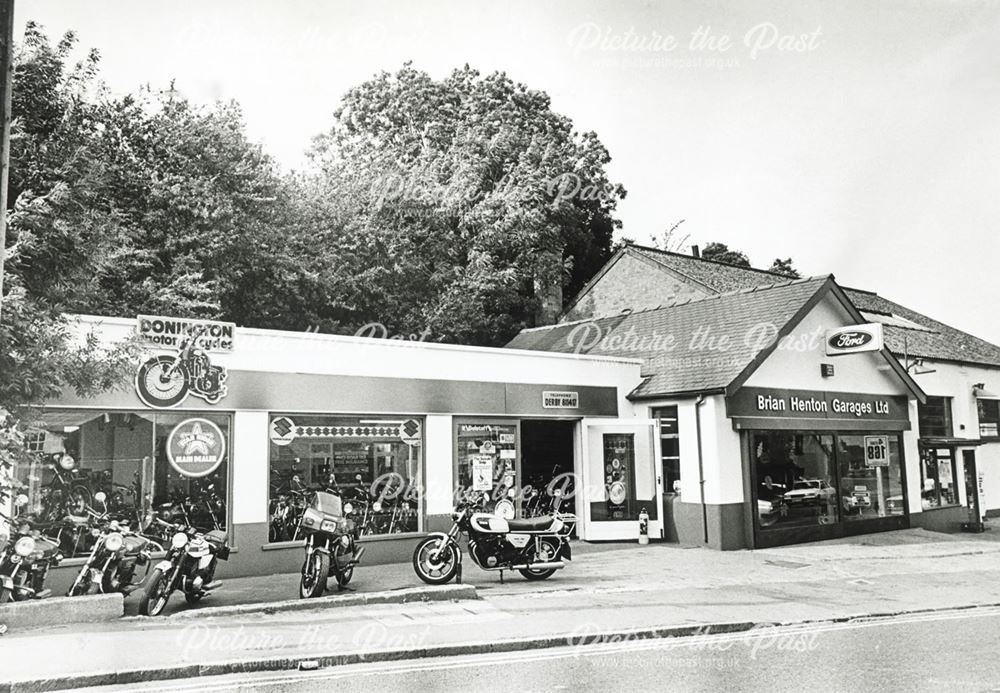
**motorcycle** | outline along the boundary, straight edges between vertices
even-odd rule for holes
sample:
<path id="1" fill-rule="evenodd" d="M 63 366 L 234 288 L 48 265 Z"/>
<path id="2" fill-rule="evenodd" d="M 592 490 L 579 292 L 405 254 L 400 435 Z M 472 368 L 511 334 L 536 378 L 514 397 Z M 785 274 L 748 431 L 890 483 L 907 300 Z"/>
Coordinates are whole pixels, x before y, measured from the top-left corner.
<path id="1" fill-rule="evenodd" d="M 147 616 L 156 616 L 162 613 L 175 589 L 183 591 L 187 604 L 195 604 L 220 586 L 222 582 L 213 579 L 218 560 L 228 560 L 230 549 L 227 543 L 227 534 L 220 530 L 213 530 L 203 534 L 192 527 L 175 526 L 170 546 L 164 559 L 157 564 L 150 574 L 139 602 L 139 614 Z M 165 525 L 161 519 L 156 521 Z"/>
<path id="2" fill-rule="evenodd" d="M 227 374 L 224 368 L 212 365 L 206 353 L 196 345 L 198 340 L 208 329 L 199 328 L 192 331 L 181 343 L 177 354 L 155 356 L 144 362 L 138 369 L 135 382 L 138 395 L 148 405 L 160 408 L 174 407 L 184 400 L 190 392 L 211 404 L 216 403 L 227 394 Z"/>
<path id="3" fill-rule="evenodd" d="M 18 529 L 12 537 L 0 537 L 0 604 L 12 601 L 21 601 L 34 598 L 45 598 L 51 594 L 51 590 L 43 587 L 50 567 L 57 565 L 63 559 L 57 542 L 42 536 L 38 530 L 33 528 L 29 520 L 15 520 L 18 524 Z M 15 501 L 15 507 L 26 505 L 28 501 L 27 496 L 20 495 Z"/>
<path id="4" fill-rule="evenodd" d="M 94 527 L 91 531 L 95 540 L 90 553 L 67 593 L 68 597 L 88 594 L 94 585 L 104 594 L 119 592 L 127 595 L 139 585 L 148 573 L 152 552 L 163 552 L 163 547 L 131 531 L 127 524 L 122 525 L 116 520 L 108 520 L 107 515 L 99 515 L 91 510 L 96 521 L 103 523 L 103 527 Z M 146 571 L 139 580 L 135 580 L 136 568 L 145 565 Z M 104 503 L 105 499 L 103 492 L 98 492 L 95 496 L 95 502 Z"/>
<path id="5" fill-rule="evenodd" d="M 354 568 L 359 562 L 365 549 L 355 544 L 355 522 L 347 517 L 353 513 L 352 503 L 343 503 L 340 497 L 334 494 L 320 491 L 315 494 L 302 516 L 299 530 L 305 537 L 305 555 L 300 583 L 300 598 L 310 598 L 322 596 L 329 578 L 335 578 L 339 588 L 345 587 L 351 580 Z"/>
<path id="6" fill-rule="evenodd" d="M 460 534 L 467 533 L 469 553 L 476 565 L 484 570 L 499 571 L 502 584 L 504 571 L 518 570 L 527 580 L 544 580 L 565 566 L 564 560 L 571 560 L 569 537 L 575 525 L 575 515 L 559 513 L 558 491 L 552 514 L 546 517 L 517 520 L 504 518 L 492 513 L 476 512 L 486 506 L 486 497 L 460 504 L 452 515 L 453 525 L 448 533 L 433 533 L 419 543 L 414 551 L 412 562 L 417 576 L 426 583 L 434 585 L 445 584 L 454 578 L 461 582 L 463 553 L 457 539 Z"/>

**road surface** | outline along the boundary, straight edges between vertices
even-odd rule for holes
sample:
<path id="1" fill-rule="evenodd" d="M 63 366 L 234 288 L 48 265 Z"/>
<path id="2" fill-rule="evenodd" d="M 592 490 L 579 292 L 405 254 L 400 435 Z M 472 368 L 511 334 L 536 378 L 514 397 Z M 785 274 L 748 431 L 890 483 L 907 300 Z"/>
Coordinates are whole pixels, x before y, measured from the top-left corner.
<path id="1" fill-rule="evenodd" d="M 275 692 L 346 691 L 369 693 L 459 691 L 637 691 L 825 691 L 1000 691 L 1000 608 L 983 608 L 888 619 L 763 629 L 742 634 L 631 642 L 597 643 L 518 653 L 481 655 L 359 665 L 308 672 L 284 672 L 196 679 L 144 684 L 143 693 L 214 692 L 238 690 Z M 96 688 L 103 693 L 125 691 L 126 687 Z"/>

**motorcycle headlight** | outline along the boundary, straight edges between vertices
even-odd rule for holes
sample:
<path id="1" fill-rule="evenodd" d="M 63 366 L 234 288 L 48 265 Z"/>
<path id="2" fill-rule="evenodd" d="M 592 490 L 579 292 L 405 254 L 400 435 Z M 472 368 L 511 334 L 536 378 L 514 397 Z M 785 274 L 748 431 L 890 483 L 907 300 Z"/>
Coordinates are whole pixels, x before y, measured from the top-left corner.
<path id="1" fill-rule="evenodd" d="M 337 530 L 337 522 L 334 520 L 324 520 L 321 524 L 320 530 L 324 532 L 332 533 Z"/>
<path id="2" fill-rule="evenodd" d="M 376 501 L 372 504 L 372 508 L 374 512 L 380 512 L 382 508 L 382 504 L 378 501 Z"/>
<path id="3" fill-rule="evenodd" d="M 188 541 L 188 536 L 182 532 L 178 532 L 173 535 L 171 543 L 174 549 L 181 549 L 186 545 Z"/>
<path id="4" fill-rule="evenodd" d="M 96 528 L 92 528 L 90 531 L 91 536 L 97 538 L 95 537 L 99 537 L 101 533 L 100 529 Z"/>
<path id="5" fill-rule="evenodd" d="M 115 552 L 119 551 L 122 547 L 124 542 L 124 538 L 122 534 L 116 532 L 112 532 L 107 535 L 104 542 L 105 547 L 108 551 Z"/>
<path id="6" fill-rule="evenodd" d="M 350 536 L 346 534 L 341 536 L 340 541 L 341 545 L 345 548 L 349 548 L 351 544 Z"/>
<path id="7" fill-rule="evenodd" d="M 344 510 L 345 514 L 351 514 L 353 511 L 353 505 L 349 502 L 344 505 Z"/>
<path id="8" fill-rule="evenodd" d="M 32 537 L 25 536 L 20 538 L 15 544 L 15 553 L 22 557 L 28 557 L 35 551 L 36 543 Z"/>

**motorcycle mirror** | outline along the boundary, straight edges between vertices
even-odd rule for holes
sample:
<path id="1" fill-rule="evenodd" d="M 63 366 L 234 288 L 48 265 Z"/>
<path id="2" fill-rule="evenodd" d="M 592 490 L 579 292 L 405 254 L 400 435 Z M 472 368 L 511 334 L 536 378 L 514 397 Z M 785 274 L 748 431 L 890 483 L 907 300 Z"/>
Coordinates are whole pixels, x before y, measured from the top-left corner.
<path id="1" fill-rule="evenodd" d="M 24 494 L 19 494 L 15 500 L 15 507 L 19 508 L 24 506 L 28 504 L 29 500 L 28 496 Z"/>
<path id="2" fill-rule="evenodd" d="M 107 498 L 106 494 L 102 491 L 98 491 L 94 496 L 94 500 L 98 503 L 104 505 Z"/>
<path id="3" fill-rule="evenodd" d="M 362 475 L 360 474 L 356 474 L 355 477 L 356 480 L 360 482 L 363 480 Z"/>

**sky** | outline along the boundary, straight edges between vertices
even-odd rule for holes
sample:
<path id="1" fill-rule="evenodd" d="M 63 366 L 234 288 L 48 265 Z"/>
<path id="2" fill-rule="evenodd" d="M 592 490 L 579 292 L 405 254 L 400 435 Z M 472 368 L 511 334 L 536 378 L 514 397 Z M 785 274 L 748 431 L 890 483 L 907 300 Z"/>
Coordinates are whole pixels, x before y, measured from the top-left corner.
<path id="1" fill-rule="evenodd" d="M 756 267 L 790 256 L 803 275 L 834 274 L 841 285 L 867 289 L 1000 345 L 1000 321 L 995 307 L 1000 286 L 1000 3 L 946 0 L 643 1 L 573 0 L 482 2 L 471 0 L 404 1 L 234 0 L 18 0 L 16 36 L 29 18 L 45 26 L 53 36 L 74 29 L 83 49 L 98 48 L 102 55 L 102 78 L 117 94 L 175 83 L 192 101 L 237 100 L 243 107 L 249 133 L 288 170 L 302 167 L 311 138 L 327 129 L 343 93 L 380 71 L 395 71 L 406 61 L 438 78 L 467 63 L 484 73 L 500 71 L 551 96 L 554 109 L 571 118 L 580 131 L 594 130 L 611 153 L 610 176 L 629 191 L 617 210 L 625 236 L 646 243 L 680 220 L 690 243 L 722 242 L 747 253 Z"/>

